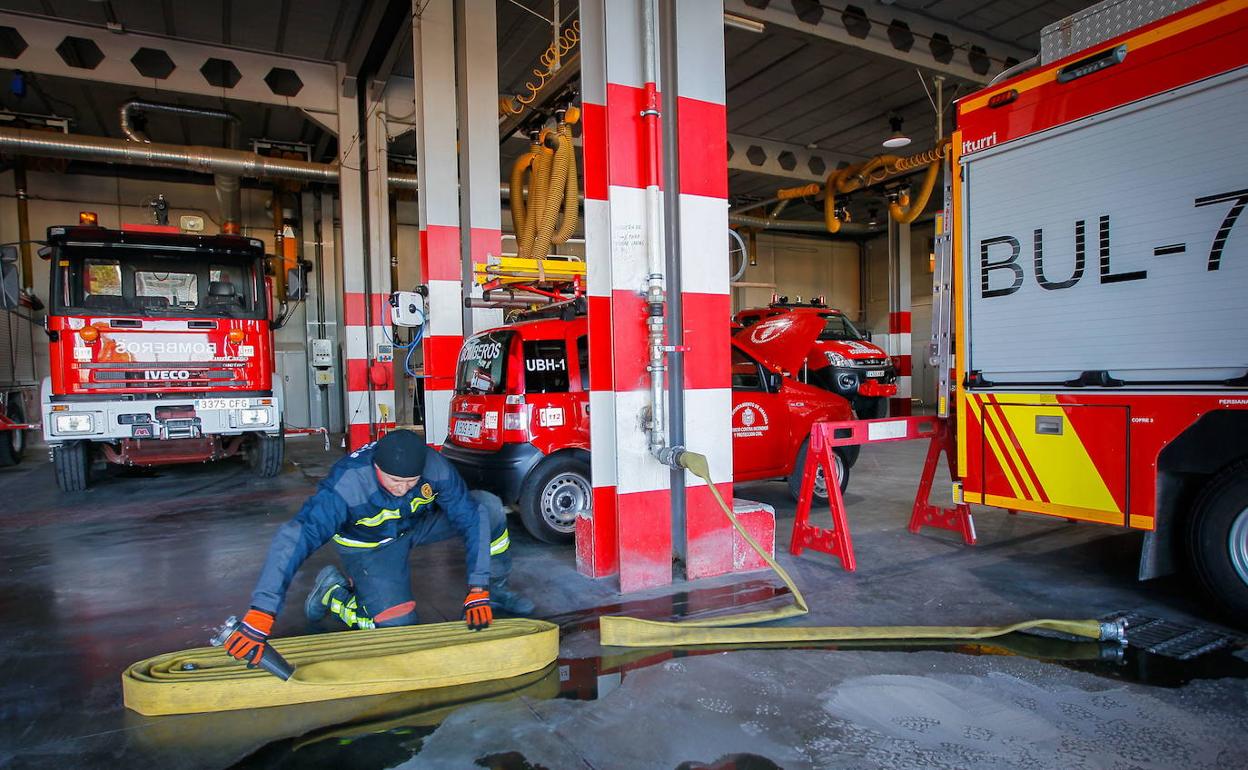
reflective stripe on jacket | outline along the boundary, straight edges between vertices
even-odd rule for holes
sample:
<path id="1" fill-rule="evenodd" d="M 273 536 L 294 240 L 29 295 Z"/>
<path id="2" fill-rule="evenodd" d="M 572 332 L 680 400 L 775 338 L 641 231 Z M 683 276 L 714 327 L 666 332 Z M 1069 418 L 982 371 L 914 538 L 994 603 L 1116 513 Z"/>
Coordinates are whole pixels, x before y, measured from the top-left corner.
<path id="1" fill-rule="evenodd" d="M 372 461 L 373 445 L 369 444 L 337 462 L 296 516 L 277 529 L 252 597 L 251 606 L 276 614 L 280 611 L 287 589 L 297 569 L 316 549 L 333 539 L 341 548 L 379 548 L 407 533 L 419 518 L 439 512 L 444 513 L 465 541 L 468 581 L 469 585 L 489 585 L 491 545 L 488 513 L 469 498 L 465 484 L 456 470 L 437 451 L 430 450 L 420 481 L 402 498 L 392 496 L 379 485 Z"/>

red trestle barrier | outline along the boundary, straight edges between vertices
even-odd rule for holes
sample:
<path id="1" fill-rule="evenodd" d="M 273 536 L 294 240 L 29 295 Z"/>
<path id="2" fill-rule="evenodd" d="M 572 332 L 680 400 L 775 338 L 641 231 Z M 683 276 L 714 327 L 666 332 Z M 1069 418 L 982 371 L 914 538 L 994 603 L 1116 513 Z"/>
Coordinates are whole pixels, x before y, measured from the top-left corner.
<path id="1" fill-rule="evenodd" d="M 946 420 L 929 416 L 908 416 L 870 420 L 814 423 L 811 431 L 790 547 L 792 555 L 799 555 L 807 548 L 837 557 L 848 572 L 856 570 L 856 561 L 833 451 L 834 447 L 909 440 L 928 439 L 930 443 L 908 526 L 910 532 L 917 533 L 925 526 L 958 532 L 967 545 L 975 545 L 976 537 L 971 511 L 965 503 L 959 503 L 950 508 L 942 508 L 928 502 L 940 454 L 945 453 L 951 480 L 956 480 L 956 451 L 953 432 Z M 823 528 L 810 523 L 810 517 L 816 474 L 821 469 L 826 481 L 832 528 Z"/>

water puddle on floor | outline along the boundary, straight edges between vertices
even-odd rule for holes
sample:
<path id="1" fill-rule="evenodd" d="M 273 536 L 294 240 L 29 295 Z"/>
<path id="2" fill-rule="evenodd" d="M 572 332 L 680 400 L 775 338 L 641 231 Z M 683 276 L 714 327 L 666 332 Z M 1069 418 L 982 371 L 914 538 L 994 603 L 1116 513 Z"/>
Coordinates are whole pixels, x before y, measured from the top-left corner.
<path id="1" fill-rule="evenodd" d="M 228 740 L 238 747 L 263 745 L 235 766 L 239 768 L 349 767 L 354 768 L 390 768 L 419 754 L 427 737 L 452 713 L 467 705 L 524 698 L 534 701 L 555 699 L 594 700 L 611 694 L 630 674 L 671 660 L 734 651 L 767 649 L 896 652 L 942 651 L 977 657 L 1020 656 L 1110 679 L 1172 689 L 1200 679 L 1248 678 L 1248 655 L 1242 641 L 1183 661 L 1135 647 L 1017 633 L 986 640 L 970 642 L 853 642 L 718 646 L 648 649 L 603 648 L 602 655 L 563 658 L 544 669 L 521 677 L 453 688 L 267 709 L 262 720 L 253 712 L 230 712 L 192 716 L 176 720 L 164 737 L 194 752 L 196 741 Z M 621 614 L 658 619 L 736 612 L 747 606 L 753 609 L 784 596 L 785 591 L 762 580 L 595 608 L 554 618 L 566 640 L 571 634 L 595 632 L 602 614 Z M 709 761 L 687 761 L 674 766 L 679 770 L 769 770 L 778 766 L 764 757 L 733 755 Z M 475 766 L 500 770 L 544 770 L 518 751 L 479 756 Z M 150 739 L 160 737 L 159 724 L 144 729 Z M 264 736 L 291 736 L 265 742 Z"/>

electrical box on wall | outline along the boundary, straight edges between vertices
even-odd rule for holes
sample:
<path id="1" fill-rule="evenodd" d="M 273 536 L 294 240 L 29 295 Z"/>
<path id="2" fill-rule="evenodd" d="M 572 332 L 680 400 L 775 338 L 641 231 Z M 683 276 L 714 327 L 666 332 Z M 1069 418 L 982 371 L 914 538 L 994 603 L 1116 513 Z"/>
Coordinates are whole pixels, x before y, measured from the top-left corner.
<path id="1" fill-rule="evenodd" d="M 322 368 L 328 368 L 333 366 L 334 360 L 333 341 L 329 339 L 319 338 L 311 340 L 311 363 L 313 367 Z"/>
<path id="2" fill-rule="evenodd" d="M 332 369 L 317 369 L 315 372 L 315 384 L 319 386 L 324 385 L 324 386 L 333 385 L 335 381 L 334 373 Z"/>
<path id="3" fill-rule="evenodd" d="M 425 321 L 424 302 L 423 296 L 417 292 L 394 292 L 390 298 L 391 314 L 393 325 L 403 327 L 414 327 L 423 325 Z"/>
<path id="4" fill-rule="evenodd" d="M 377 343 L 376 350 L 375 361 L 382 363 L 389 363 L 393 361 L 393 346 L 388 343 Z"/>

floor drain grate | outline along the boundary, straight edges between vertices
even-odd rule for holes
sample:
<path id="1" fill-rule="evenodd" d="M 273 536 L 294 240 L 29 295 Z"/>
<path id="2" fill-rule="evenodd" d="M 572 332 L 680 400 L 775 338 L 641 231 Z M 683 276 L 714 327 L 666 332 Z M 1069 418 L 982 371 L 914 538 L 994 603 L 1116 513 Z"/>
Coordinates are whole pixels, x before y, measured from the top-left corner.
<path id="1" fill-rule="evenodd" d="M 1212 629 L 1188 625 L 1149 616 L 1136 612 L 1108 614 L 1103 621 L 1121 617 L 1127 621 L 1127 637 L 1129 646 L 1145 650 L 1152 653 L 1180 660 L 1187 660 L 1244 641 Z"/>

